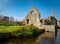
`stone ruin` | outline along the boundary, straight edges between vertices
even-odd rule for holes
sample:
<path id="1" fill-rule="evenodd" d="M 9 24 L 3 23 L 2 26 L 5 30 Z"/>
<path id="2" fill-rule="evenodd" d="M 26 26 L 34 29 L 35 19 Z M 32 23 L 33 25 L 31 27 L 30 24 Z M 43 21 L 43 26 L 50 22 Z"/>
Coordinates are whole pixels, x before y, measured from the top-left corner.
<path id="1" fill-rule="evenodd" d="M 39 27 L 41 25 L 40 20 L 40 14 L 37 10 L 37 8 L 36 10 L 33 6 L 28 13 L 26 17 L 23 22 L 27 25 L 33 25 Z"/>
<path id="2" fill-rule="evenodd" d="M 54 12 L 52 10 L 52 16 L 47 17 L 49 18 L 43 19 L 39 19 L 41 18 L 40 14 L 36 8 L 32 7 L 31 8 L 27 15 L 23 21 L 24 24 L 27 25 L 33 25 L 39 28 L 40 27 L 43 25 L 55 25 L 53 26 L 57 25 L 57 21 L 55 17 L 54 16 Z"/>

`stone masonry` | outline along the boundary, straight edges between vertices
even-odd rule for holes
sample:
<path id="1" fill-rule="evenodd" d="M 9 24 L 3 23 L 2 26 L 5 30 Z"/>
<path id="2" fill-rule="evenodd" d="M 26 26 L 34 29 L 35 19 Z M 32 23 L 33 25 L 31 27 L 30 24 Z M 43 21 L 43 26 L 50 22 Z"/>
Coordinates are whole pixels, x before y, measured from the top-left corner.
<path id="1" fill-rule="evenodd" d="M 39 27 L 41 25 L 40 20 L 40 14 L 37 10 L 37 8 L 36 10 L 33 6 L 28 13 L 25 19 L 26 20 L 24 20 L 26 25 L 33 25 Z"/>
<path id="2" fill-rule="evenodd" d="M 40 18 L 41 18 L 40 14 L 36 8 L 32 7 L 31 8 L 27 15 L 23 21 L 24 24 L 27 25 L 33 25 L 39 28 L 39 29 L 43 29 L 43 28 L 47 31 L 55 31 L 55 26 L 57 25 L 56 22 L 57 24 L 56 20 L 57 21 L 54 15 L 54 12 L 52 10 L 52 16 L 49 17 L 45 19 L 41 20 Z"/>

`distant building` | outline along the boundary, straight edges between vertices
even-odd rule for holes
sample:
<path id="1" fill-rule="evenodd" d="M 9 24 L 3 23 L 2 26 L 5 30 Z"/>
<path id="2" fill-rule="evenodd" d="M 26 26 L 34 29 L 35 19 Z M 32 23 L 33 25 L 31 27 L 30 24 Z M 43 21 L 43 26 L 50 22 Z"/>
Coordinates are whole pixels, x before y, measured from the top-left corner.
<path id="1" fill-rule="evenodd" d="M 13 22 L 15 20 L 13 19 L 15 18 L 11 17 L 0 15 L 0 21 L 9 21 Z"/>
<path id="2" fill-rule="evenodd" d="M 60 21 L 58 19 L 57 24 L 59 27 L 60 25 Z"/>
<path id="3" fill-rule="evenodd" d="M 0 20 L 4 19 L 3 18 L 3 15 L 0 15 Z"/>
<path id="4" fill-rule="evenodd" d="M 57 20 L 54 15 L 54 11 L 52 11 L 52 16 L 50 16 L 47 18 L 42 20 L 42 24 L 45 25 L 57 25 Z"/>
<path id="5" fill-rule="evenodd" d="M 5 16 L 3 18 L 4 21 L 9 21 L 9 17 Z"/>
<path id="6" fill-rule="evenodd" d="M 12 21 L 13 23 L 14 19 L 13 17 L 9 17 L 9 21 Z"/>

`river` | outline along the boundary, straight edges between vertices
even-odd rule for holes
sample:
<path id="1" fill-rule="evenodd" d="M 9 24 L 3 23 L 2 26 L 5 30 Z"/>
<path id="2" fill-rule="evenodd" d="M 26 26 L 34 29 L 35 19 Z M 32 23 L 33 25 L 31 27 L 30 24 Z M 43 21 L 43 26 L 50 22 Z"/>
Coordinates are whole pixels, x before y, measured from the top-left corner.
<path id="1" fill-rule="evenodd" d="M 45 32 L 38 36 L 38 37 L 31 38 L 27 38 L 21 39 L 23 38 L 17 38 L 7 39 L 0 41 L 0 44 L 60 44 L 60 29 L 57 33 L 49 32 Z"/>

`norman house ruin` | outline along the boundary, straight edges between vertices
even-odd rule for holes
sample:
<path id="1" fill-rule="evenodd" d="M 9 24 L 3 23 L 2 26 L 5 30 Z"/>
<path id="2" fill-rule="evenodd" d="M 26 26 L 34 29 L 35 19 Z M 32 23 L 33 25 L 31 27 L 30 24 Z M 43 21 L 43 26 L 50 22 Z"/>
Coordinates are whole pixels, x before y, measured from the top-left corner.
<path id="1" fill-rule="evenodd" d="M 41 18 L 40 14 L 41 15 L 38 11 L 38 10 L 33 7 L 32 7 L 25 18 L 23 22 L 27 25 L 33 25 L 37 26 L 44 25 L 57 25 L 57 21 L 54 15 L 54 11 L 52 11 L 52 16 L 48 16 L 50 17 L 43 19 L 39 19 Z"/>
<path id="2" fill-rule="evenodd" d="M 36 27 L 41 28 L 41 27 L 46 28 L 47 26 L 46 25 L 48 25 L 49 26 L 50 25 L 50 28 L 52 28 L 53 27 L 54 28 L 57 25 L 57 21 L 54 15 L 54 11 L 52 11 L 52 16 L 50 16 L 48 18 L 45 18 L 45 19 L 40 19 L 41 17 L 40 15 L 41 15 L 38 10 L 35 8 L 34 7 L 31 7 L 30 11 L 28 13 L 24 20 L 23 20 L 23 22 L 25 25 L 33 25 L 36 26 Z M 44 24 L 45 26 L 43 26 Z M 53 27 L 54 26 L 54 27 Z"/>
<path id="3" fill-rule="evenodd" d="M 41 25 L 40 18 L 40 14 L 37 10 L 37 8 L 36 10 L 33 6 L 28 13 L 24 21 L 25 24 L 28 25 L 33 25 L 39 27 Z"/>

